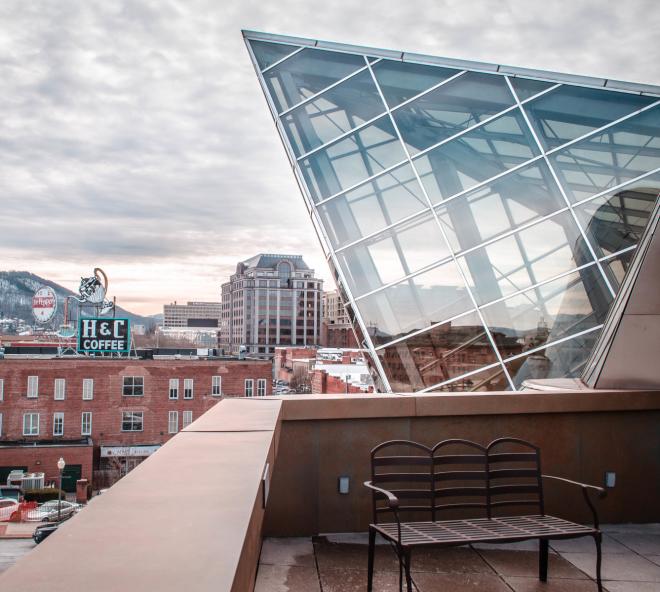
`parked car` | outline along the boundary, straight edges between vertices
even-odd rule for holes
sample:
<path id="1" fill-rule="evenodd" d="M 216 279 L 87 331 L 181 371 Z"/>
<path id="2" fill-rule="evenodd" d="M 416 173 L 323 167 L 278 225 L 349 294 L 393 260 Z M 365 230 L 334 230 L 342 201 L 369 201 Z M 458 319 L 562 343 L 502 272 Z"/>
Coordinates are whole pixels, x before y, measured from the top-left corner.
<path id="1" fill-rule="evenodd" d="M 38 526 L 35 530 L 32 537 L 35 543 L 38 544 L 41 542 L 51 534 L 59 527 L 59 523 L 55 523 L 53 524 L 47 524 Z"/>
<path id="2" fill-rule="evenodd" d="M 58 509 L 60 502 L 57 500 L 52 500 L 42 504 L 35 509 L 28 512 L 25 518 L 28 521 L 48 521 L 50 522 L 58 520 L 58 516 L 63 519 L 69 517 L 75 513 L 81 508 L 80 504 L 61 500 L 61 510 L 58 514 Z"/>
<path id="3" fill-rule="evenodd" d="M 13 512 L 17 510 L 19 506 L 19 502 L 17 500 L 10 498 L 0 498 L 0 522 L 8 521 L 10 518 Z"/>

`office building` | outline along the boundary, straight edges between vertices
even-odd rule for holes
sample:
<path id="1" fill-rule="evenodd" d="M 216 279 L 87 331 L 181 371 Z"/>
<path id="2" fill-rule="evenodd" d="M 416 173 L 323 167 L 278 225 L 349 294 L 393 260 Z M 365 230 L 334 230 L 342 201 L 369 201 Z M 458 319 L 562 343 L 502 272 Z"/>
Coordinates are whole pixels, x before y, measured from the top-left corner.
<path id="1" fill-rule="evenodd" d="M 164 317 L 163 328 L 215 328 L 219 327 L 221 315 L 221 303 L 217 302 L 189 302 L 185 304 L 172 303 L 163 307 Z"/>

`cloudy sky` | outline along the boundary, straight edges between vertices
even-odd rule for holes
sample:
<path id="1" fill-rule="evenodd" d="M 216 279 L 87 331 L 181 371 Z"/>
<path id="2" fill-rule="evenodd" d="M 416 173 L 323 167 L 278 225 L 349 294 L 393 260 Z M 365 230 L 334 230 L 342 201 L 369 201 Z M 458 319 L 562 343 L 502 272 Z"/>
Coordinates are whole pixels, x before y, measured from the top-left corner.
<path id="1" fill-rule="evenodd" d="M 358 2 L 351 0 L 327 2 L 224 0 L 1 0 L 0 9 L 0 270 L 29 270 L 72 288 L 97 265 L 105 269 L 110 279 L 110 291 L 125 308 L 145 314 L 160 312 L 165 301 L 219 300 L 219 288 L 239 261 L 259 252 L 300 253 L 327 280 L 329 274 L 242 41 L 241 28 L 463 58 L 660 84 L 660 5 L 655 1 L 451 0 Z"/>

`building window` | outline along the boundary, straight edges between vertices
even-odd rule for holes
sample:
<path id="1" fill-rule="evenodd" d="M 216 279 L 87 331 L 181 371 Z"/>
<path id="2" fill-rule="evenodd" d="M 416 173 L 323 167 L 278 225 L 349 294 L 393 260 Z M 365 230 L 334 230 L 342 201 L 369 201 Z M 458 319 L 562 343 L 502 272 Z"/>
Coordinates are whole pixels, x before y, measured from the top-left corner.
<path id="1" fill-rule="evenodd" d="M 220 376 L 213 376 L 212 379 L 212 390 L 211 392 L 212 396 L 221 396 L 222 392 L 221 391 L 221 381 L 222 377 Z"/>
<path id="2" fill-rule="evenodd" d="M 0 438 L 2 435 L 2 420 L 3 418 L 2 413 L 0 413 Z"/>
<path id="3" fill-rule="evenodd" d="M 27 398 L 38 398 L 38 376 L 28 376 L 27 383 Z"/>
<path id="4" fill-rule="evenodd" d="M 252 379 L 245 379 L 245 396 L 248 397 L 252 397 L 253 395 L 254 380 Z"/>
<path id="5" fill-rule="evenodd" d="M 91 435 L 92 431 L 92 412 L 83 412 L 81 419 L 81 435 Z"/>
<path id="6" fill-rule="evenodd" d="M 54 400 L 64 400 L 65 398 L 66 381 L 62 378 L 57 378 L 54 382 Z"/>
<path id="7" fill-rule="evenodd" d="M 143 431 L 143 412 L 127 411 L 122 412 L 122 420 L 121 431 L 126 432 Z"/>
<path id="8" fill-rule="evenodd" d="M 82 386 L 82 400 L 93 400 L 94 380 L 90 378 L 85 378 L 87 379 L 83 379 Z"/>
<path id="9" fill-rule="evenodd" d="M 182 424 L 182 429 L 185 428 L 192 423 L 193 419 L 193 412 L 189 410 L 187 411 L 183 411 Z"/>
<path id="10" fill-rule="evenodd" d="M 258 396 L 262 397 L 266 395 L 266 379 L 258 379 L 257 384 L 257 396 Z"/>
<path id="11" fill-rule="evenodd" d="M 195 379 L 188 378 L 184 380 L 184 399 L 193 399 L 194 380 Z"/>
<path id="12" fill-rule="evenodd" d="M 64 412 L 56 412 L 53 416 L 53 436 L 63 436 L 64 432 Z"/>
<path id="13" fill-rule="evenodd" d="M 39 436 L 39 413 L 25 413 L 23 416 L 23 436 Z"/>
<path id="14" fill-rule="evenodd" d="M 125 376 L 123 379 L 123 390 L 122 392 L 123 396 L 143 396 L 144 392 L 144 377 Z"/>
<path id="15" fill-rule="evenodd" d="M 3 401 L 4 397 L 4 379 L 1 379 L 0 377 L 0 401 Z"/>
<path id="16" fill-rule="evenodd" d="M 178 399 L 179 395 L 179 380 L 177 379 L 170 379 L 169 382 L 169 399 L 174 400 L 174 399 Z"/>
<path id="17" fill-rule="evenodd" d="M 169 411 L 168 418 L 168 434 L 174 434 L 178 432 L 178 411 Z"/>

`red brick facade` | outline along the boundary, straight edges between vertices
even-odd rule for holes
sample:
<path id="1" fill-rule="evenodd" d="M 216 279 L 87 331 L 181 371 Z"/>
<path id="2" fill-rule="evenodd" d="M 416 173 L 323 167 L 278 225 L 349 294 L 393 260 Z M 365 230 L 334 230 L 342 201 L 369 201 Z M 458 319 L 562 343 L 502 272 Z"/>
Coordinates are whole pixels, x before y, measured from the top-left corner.
<path id="1" fill-rule="evenodd" d="M 176 429 L 181 430 L 185 412 L 191 412 L 193 422 L 222 397 L 212 394 L 214 377 L 220 377 L 221 396 L 246 396 L 246 380 L 252 380 L 252 396 L 272 394 L 272 366 L 268 360 L 229 360 L 219 359 L 197 360 L 168 359 L 162 360 L 98 359 L 54 359 L 0 359 L 1 401 L 0 466 L 25 465 L 20 459 L 29 458 L 29 470 L 48 472 L 36 465 L 36 458 L 11 444 L 33 442 L 42 443 L 91 437 L 94 449 L 94 470 L 100 467 L 100 447 L 163 445 L 173 434 L 170 430 L 169 412 L 177 411 Z M 122 431 L 123 412 L 142 413 L 142 429 L 138 431 Z M 143 377 L 143 395 L 127 396 L 124 392 L 124 377 Z M 38 435 L 24 435 L 24 417 L 25 413 L 39 413 Z M 27 398 L 29 376 L 38 376 L 38 397 Z M 83 379 L 93 379 L 93 399 L 83 400 Z M 91 434 L 82 434 L 82 412 L 91 412 Z M 54 436 L 54 413 L 63 413 L 63 434 Z M 55 379 L 64 379 L 64 400 L 55 400 Z M 178 379 L 178 398 L 170 399 L 170 379 Z M 185 379 L 192 379 L 192 398 L 184 398 Z M 90 462 L 85 460 L 83 477 L 92 480 Z M 13 454 L 17 456 L 15 461 L 6 457 Z M 46 452 L 38 452 L 45 458 Z"/>
<path id="2" fill-rule="evenodd" d="M 311 381 L 312 389 L 312 394 L 340 394 L 345 393 L 352 394 L 373 392 L 373 388 L 371 387 L 365 389 L 345 382 L 341 377 L 330 375 L 324 370 L 317 370 L 313 372 Z"/>

